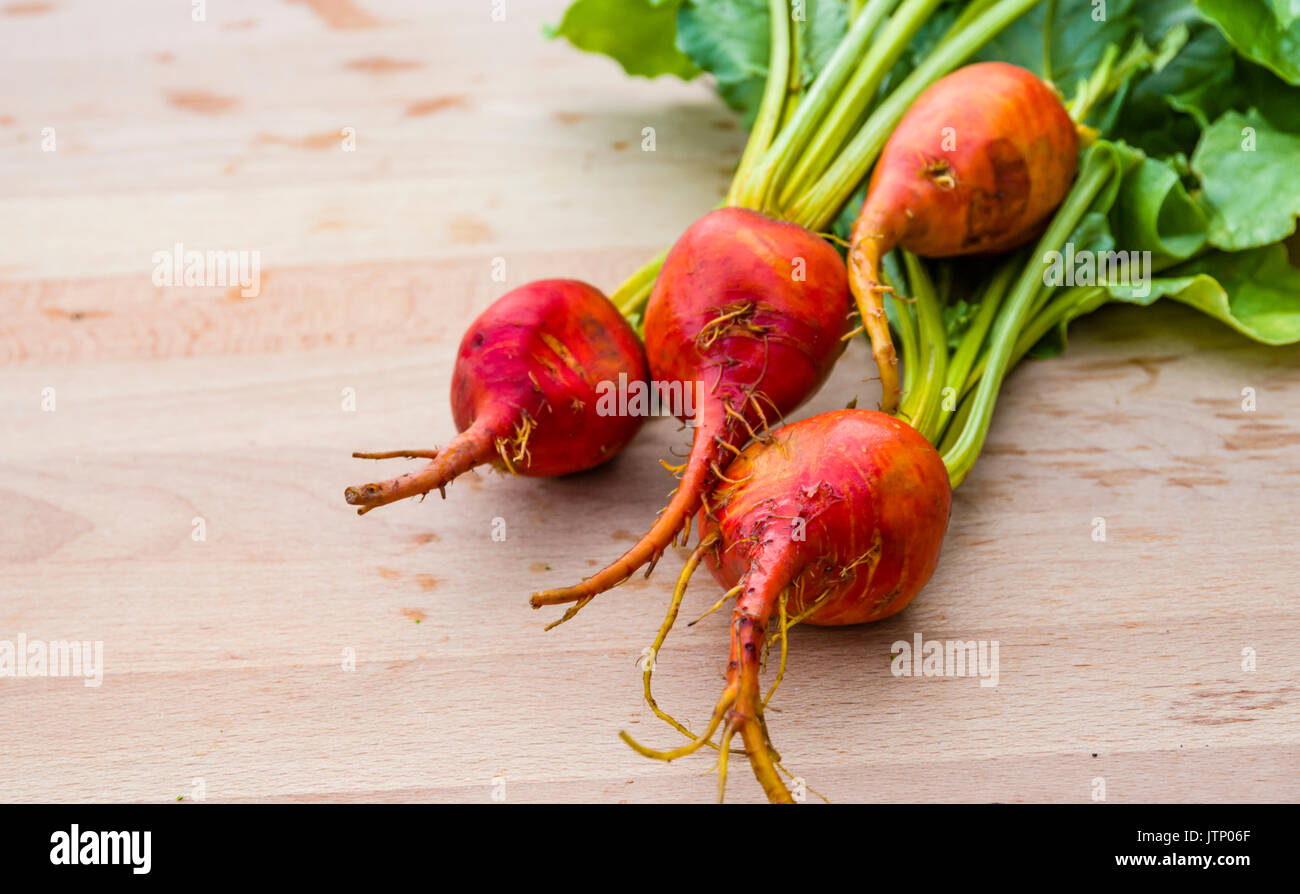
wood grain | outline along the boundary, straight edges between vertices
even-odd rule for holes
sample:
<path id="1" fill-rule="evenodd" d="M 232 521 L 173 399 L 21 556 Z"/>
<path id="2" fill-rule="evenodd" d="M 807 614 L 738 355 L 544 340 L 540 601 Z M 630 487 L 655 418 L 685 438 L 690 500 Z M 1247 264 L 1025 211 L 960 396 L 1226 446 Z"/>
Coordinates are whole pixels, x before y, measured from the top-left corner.
<path id="1" fill-rule="evenodd" d="M 358 519 L 342 501 L 342 489 L 380 472 L 349 452 L 440 443 L 453 431 L 446 400 L 452 356 L 463 325 L 505 288 L 544 275 L 573 275 L 610 288 L 720 196 L 744 137 L 704 84 L 625 80 L 613 65 L 537 36 L 563 3 L 512 1 L 507 23 L 492 23 L 485 3 L 208 3 L 209 22 L 190 22 L 187 4 L 62 2 L 0 23 L 0 82 L 24 86 L 0 96 L 0 492 L 0 639 L 103 641 L 103 685 L 56 677 L 0 678 L 0 800 L 193 800 L 197 778 L 208 800 L 487 801 L 502 777 L 507 801 L 702 802 L 715 794 L 705 755 L 667 765 L 643 760 L 616 739 L 620 728 L 655 746 L 677 740 L 643 705 L 636 662 L 658 626 L 681 555 L 597 601 L 572 623 L 543 634 L 552 614 L 527 608 L 529 591 L 574 580 L 619 552 L 653 517 L 671 483 L 656 461 L 686 443 L 673 423 L 658 420 L 612 466 L 564 480 L 528 482 L 485 473 L 454 484 L 446 501 L 405 502 Z M 834 801 L 1089 801 L 1100 776 L 1109 801 L 1293 801 L 1300 797 L 1300 608 L 1297 604 L 1300 355 L 1254 345 L 1180 306 L 1107 309 L 1076 324 L 1066 356 L 1024 364 L 1006 385 L 986 454 L 956 498 L 945 553 L 933 582 L 904 614 L 868 628 L 794 631 L 789 671 L 769 718 L 786 766 Z M 727 620 L 718 615 L 672 634 L 655 673 L 661 704 L 693 725 L 705 719 L 721 685 Z M 150 256 L 173 245 L 261 251 L 265 284 L 259 297 L 237 301 L 226 288 L 154 287 Z M 1000 642 L 1000 683 L 890 675 L 892 643 L 923 637 Z M 866 352 L 856 345 L 804 414 L 878 397 Z M 719 592 L 701 575 L 682 614 L 703 612 Z M 729 801 L 762 798 L 742 767 L 732 774 Z M 358 151 L 341 152 L 331 135 L 355 126 Z M 640 152 L 641 127 L 657 127 L 657 152 Z M 56 128 L 58 151 L 40 151 L 44 126 Z M 490 278 L 496 257 L 507 259 L 507 283 Z M 1257 390 L 1257 410 L 1242 410 L 1244 387 Z M 1106 542 L 1091 539 L 1096 517 L 1106 519 Z"/>

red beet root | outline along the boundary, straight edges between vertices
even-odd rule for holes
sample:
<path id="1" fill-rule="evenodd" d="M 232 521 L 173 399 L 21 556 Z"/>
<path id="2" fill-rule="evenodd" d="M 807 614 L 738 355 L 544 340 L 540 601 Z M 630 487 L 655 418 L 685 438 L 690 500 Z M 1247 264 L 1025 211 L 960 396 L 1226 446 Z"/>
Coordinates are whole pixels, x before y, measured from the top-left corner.
<path id="1" fill-rule="evenodd" d="M 803 228 L 731 206 L 710 213 L 691 226 L 671 249 L 659 274 L 646 312 L 645 335 L 652 379 L 658 383 L 702 383 L 702 396 L 695 409 L 693 444 L 676 493 L 651 529 L 620 559 L 577 586 L 532 595 L 532 606 L 576 602 L 558 623 L 571 617 L 596 595 L 624 581 L 639 568 L 656 561 L 702 505 L 707 508 L 724 460 L 739 453 L 739 447 L 808 398 L 824 380 L 842 351 L 850 296 L 844 266 L 831 245 Z"/>
<path id="2" fill-rule="evenodd" d="M 461 342 L 453 375 L 451 395 L 454 420 L 460 432 L 445 449 L 353 454 L 359 458 L 424 457 L 432 460 L 424 469 L 383 482 L 347 488 L 345 497 L 362 514 L 378 506 L 438 489 L 475 466 L 490 463 L 513 473 L 539 477 L 558 476 L 591 468 L 612 458 L 630 441 L 644 420 L 635 416 L 603 415 L 597 411 L 599 383 L 617 381 L 622 373 L 632 382 L 648 377 L 643 350 L 636 334 L 606 297 L 592 286 L 574 280 L 542 280 L 515 289 L 494 302 L 472 324 Z"/>
<path id="3" fill-rule="evenodd" d="M 967 65 L 935 83 L 916 100 L 890 137 L 873 172 L 866 198 L 851 239 L 850 282 L 880 370 L 884 395 L 880 409 L 891 412 L 897 406 L 898 388 L 895 355 L 884 312 L 878 273 L 880 259 L 896 246 L 926 258 L 1007 251 L 1035 238 L 1068 191 L 1077 167 L 1078 144 L 1076 126 L 1052 88 L 1031 72 L 1006 63 L 992 62 Z"/>
<path id="4" fill-rule="evenodd" d="M 740 735 L 752 767 L 772 802 L 789 802 L 792 797 L 778 774 L 763 715 L 766 698 L 758 685 L 765 635 L 776 612 L 781 622 L 771 638 L 781 637 L 782 659 L 777 683 L 784 669 L 786 628 L 801 621 L 819 625 L 843 625 L 878 620 L 902 610 L 933 574 L 949 518 L 951 495 L 947 470 L 934 447 L 908 424 L 872 410 L 845 410 L 821 414 L 774 431 L 771 438 L 750 445 L 724 472 L 728 482 L 719 488 L 711 512 L 700 512 L 701 542 L 680 577 L 669 617 L 654 647 L 656 654 L 675 616 L 690 575 L 701 560 L 707 561 L 717 581 L 738 598 L 731 622 L 731 643 L 726 686 L 706 731 L 687 745 L 670 752 L 653 752 L 623 737 L 645 755 L 671 760 L 699 749 L 722 725 L 720 783 L 725 785 L 725 758 L 734 735 Z"/>

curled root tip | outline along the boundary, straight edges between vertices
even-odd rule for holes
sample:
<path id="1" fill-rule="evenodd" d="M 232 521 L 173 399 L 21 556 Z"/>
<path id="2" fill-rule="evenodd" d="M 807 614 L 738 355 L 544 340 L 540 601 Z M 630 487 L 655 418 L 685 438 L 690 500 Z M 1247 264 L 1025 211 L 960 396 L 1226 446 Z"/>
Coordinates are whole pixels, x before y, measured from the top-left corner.
<path id="1" fill-rule="evenodd" d="M 624 743 L 643 756 L 654 759 L 667 761 L 671 761 L 676 757 L 681 756 L 674 753 L 654 750 L 642 745 L 638 742 L 627 732 L 621 730 L 618 735 Z"/>
<path id="2" fill-rule="evenodd" d="M 729 688 L 716 706 L 710 722 L 705 730 L 691 741 L 684 745 L 668 751 L 661 751 L 650 749 L 638 743 L 624 731 L 620 732 L 620 737 L 631 747 L 643 756 L 668 762 L 692 754 L 711 741 L 712 737 L 720 725 L 729 708 L 734 704 L 736 693 Z"/>

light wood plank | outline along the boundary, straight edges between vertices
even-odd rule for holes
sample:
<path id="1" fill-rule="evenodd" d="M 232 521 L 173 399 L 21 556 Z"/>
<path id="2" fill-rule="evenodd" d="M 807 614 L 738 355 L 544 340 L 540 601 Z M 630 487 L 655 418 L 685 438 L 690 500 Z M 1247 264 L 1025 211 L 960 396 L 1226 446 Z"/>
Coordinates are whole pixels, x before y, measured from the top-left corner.
<path id="1" fill-rule="evenodd" d="M 212 3 L 206 25 L 176 19 L 188 6 L 139 0 L 111 5 L 68 1 L 0 23 L 0 80 L 23 87 L 0 98 L 0 488 L 0 638 L 102 640 L 104 684 L 54 678 L 0 678 L 0 800 L 173 800 L 201 777 L 209 800 L 486 801 L 502 776 L 508 801 L 704 801 L 714 796 L 707 756 L 664 765 L 642 759 L 616 739 L 621 728 L 657 746 L 677 740 L 642 704 L 637 659 L 657 628 L 681 554 L 596 602 L 571 624 L 543 634 L 552 613 L 527 609 L 528 592 L 585 575 L 651 521 L 671 483 L 656 461 L 685 442 L 673 423 L 657 421 L 612 466 L 565 480 L 528 482 L 485 473 L 454 485 L 446 501 L 406 502 L 358 519 L 342 502 L 341 488 L 402 465 L 349 459 L 351 450 L 441 443 L 453 431 L 446 399 L 454 349 L 466 322 L 505 288 L 544 275 L 573 275 L 610 288 L 717 199 L 744 138 L 704 85 L 624 80 L 611 64 L 538 37 L 563 3 L 511 1 L 509 23 L 492 25 L 483 4 Z M 957 496 L 943 559 L 932 584 L 904 614 L 868 628 L 794 631 L 790 669 L 769 721 L 787 766 L 834 801 L 1088 801 L 1099 776 L 1111 801 L 1263 801 L 1300 799 L 1297 462 L 1300 356 L 1253 345 L 1179 306 L 1109 309 L 1077 324 L 1066 356 L 1025 365 L 1007 383 L 985 457 Z M 670 637 L 656 676 L 662 705 L 695 725 L 705 718 L 720 688 L 727 620 L 718 615 Z M 149 256 L 175 243 L 262 251 L 267 277 L 260 297 L 235 301 L 225 289 L 155 288 Z M 926 638 L 999 641 L 1001 684 L 891 676 L 890 647 L 920 631 Z M 804 414 L 877 398 L 866 353 L 856 344 Z M 166 99 L 177 89 L 238 100 L 202 113 Z M 311 138 L 351 123 L 359 128 L 353 156 Z M 704 611 L 719 593 L 702 574 L 682 614 Z M 742 765 L 732 773 L 731 800 L 762 798 Z M 657 154 L 639 152 L 640 127 L 659 126 Z M 38 151 L 46 121 L 59 130 L 59 152 Z M 508 258 L 508 283 L 489 277 L 496 256 Z M 1258 389 L 1258 411 L 1241 410 L 1245 386 Z M 1107 519 L 1107 542 L 1090 539 L 1094 517 Z M 411 104 L 465 97 L 413 116 Z M 491 540 L 492 519 L 506 519 L 507 541 Z M 57 410 L 41 411 L 43 388 L 55 388 Z M 190 539 L 195 516 L 205 519 L 207 540 Z"/>

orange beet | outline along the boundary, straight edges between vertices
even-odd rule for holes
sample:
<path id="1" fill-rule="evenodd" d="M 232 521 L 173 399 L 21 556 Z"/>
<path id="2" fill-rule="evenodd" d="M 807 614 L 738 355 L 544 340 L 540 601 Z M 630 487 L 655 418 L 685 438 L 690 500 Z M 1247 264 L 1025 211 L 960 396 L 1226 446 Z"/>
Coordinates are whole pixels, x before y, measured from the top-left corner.
<path id="1" fill-rule="evenodd" d="M 423 469 L 387 481 L 346 488 L 345 497 L 362 514 L 377 506 L 440 489 L 472 467 L 489 463 L 521 475 L 544 477 L 563 475 L 591 468 L 611 459 L 633 438 L 645 417 L 598 413 L 598 385 L 618 382 L 621 373 L 629 381 L 646 380 L 647 369 L 642 346 L 633 329 L 599 289 L 575 280 L 546 280 L 529 283 L 502 296 L 474 320 L 462 340 L 453 374 L 451 394 L 454 420 L 460 433 L 443 449 L 354 454 L 360 458 L 421 457 L 432 459 Z"/>
<path id="2" fill-rule="evenodd" d="M 1035 74 L 1011 64 L 993 62 L 968 65 L 937 81 L 917 99 L 888 140 L 877 163 L 851 239 L 849 280 L 871 340 L 884 387 L 882 410 L 893 411 L 899 398 L 896 359 L 885 316 L 878 273 L 880 259 L 896 246 L 923 257 L 944 257 L 1011 250 L 1037 237 L 1069 189 L 1077 168 L 1078 142 L 1075 124 L 1053 89 Z"/>
<path id="3" fill-rule="evenodd" d="M 765 636 L 779 608 L 789 620 L 837 626 L 878 620 L 902 610 L 932 577 L 950 515 L 951 492 L 947 470 L 935 448 L 908 424 L 877 411 L 852 409 L 825 413 L 776 429 L 770 438 L 752 444 L 725 469 L 726 483 L 718 489 L 712 510 L 700 514 L 701 543 L 679 580 L 668 627 L 693 569 L 703 557 L 720 585 L 737 597 L 730 628 L 730 653 L 725 688 L 708 729 L 690 744 L 671 752 L 654 752 L 624 738 L 645 755 L 672 760 L 699 748 L 722 725 L 719 749 L 725 753 L 733 736 L 740 735 L 752 767 L 772 802 L 789 802 L 792 797 L 778 774 L 763 715 L 765 699 L 758 683 Z"/>
<path id="4" fill-rule="evenodd" d="M 810 612 L 803 620 L 814 625 L 846 625 L 878 620 L 902 610 L 929 580 L 937 562 L 950 511 L 949 475 L 936 449 L 909 424 L 877 411 L 852 409 L 824 413 L 776 430 L 772 442 L 751 444 L 724 472 L 732 482 L 719 488 L 712 517 L 701 514 L 701 538 L 717 532 L 721 549 L 707 560 L 716 580 L 727 590 L 746 579 L 746 593 L 762 591 L 764 600 L 773 600 L 787 585 L 793 588 L 787 607 L 792 616 Z"/>
<path id="5" fill-rule="evenodd" d="M 569 618 L 593 597 L 625 580 L 638 569 L 657 560 L 702 505 L 706 506 L 719 479 L 720 465 L 739 452 L 739 447 L 807 399 L 825 379 L 842 350 L 849 305 L 849 291 L 843 263 L 828 242 L 800 227 L 739 208 L 730 207 L 714 211 L 692 224 L 669 252 L 653 289 L 645 318 L 645 339 L 652 379 L 657 383 L 701 383 L 704 395 L 695 409 L 693 443 L 676 493 L 649 531 L 617 561 L 577 586 L 533 594 L 532 605 L 578 603 L 561 620 Z"/>

